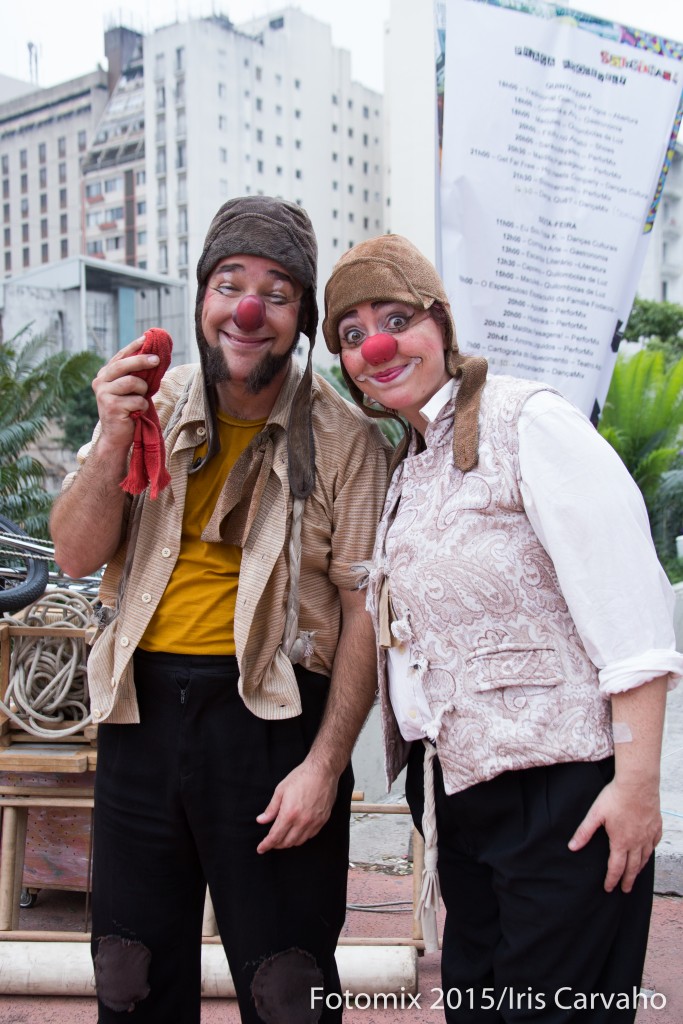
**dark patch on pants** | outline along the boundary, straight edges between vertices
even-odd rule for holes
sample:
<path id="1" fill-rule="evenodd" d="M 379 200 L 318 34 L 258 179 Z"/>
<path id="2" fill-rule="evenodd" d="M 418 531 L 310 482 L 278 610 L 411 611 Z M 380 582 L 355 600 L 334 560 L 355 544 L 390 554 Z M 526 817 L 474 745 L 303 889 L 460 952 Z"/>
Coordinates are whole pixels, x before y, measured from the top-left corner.
<path id="1" fill-rule="evenodd" d="M 324 985 L 323 975 L 314 957 L 310 953 L 293 948 L 273 955 L 263 962 L 255 973 L 251 987 L 256 1009 L 265 1024 L 317 1024 L 323 1010 L 319 1000 L 312 1006 L 312 989 Z"/>
<path id="2" fill-rule="evenodd" d="M 145 998 L 150 992 L 148 977 L 151 955 L 150 950 L 141 942 L 114 935 L 108 935 L 98 939 L 98 951 L 94 959 L 96 989 L 98 997 L 105 1006 L 115 1011 L 134 1011 L 136 1003 Z"/>

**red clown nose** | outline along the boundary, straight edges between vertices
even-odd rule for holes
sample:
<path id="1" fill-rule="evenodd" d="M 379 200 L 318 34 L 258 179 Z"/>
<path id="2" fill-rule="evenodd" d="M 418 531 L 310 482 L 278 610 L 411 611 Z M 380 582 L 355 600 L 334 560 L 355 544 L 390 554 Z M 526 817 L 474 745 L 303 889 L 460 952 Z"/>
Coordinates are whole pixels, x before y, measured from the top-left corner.
<path id="1" fill-rule="evenodd" d="M 364 360 L 374 366 L 390 361 L 395 355 L 397 351 L 397 343 L 394 337 L 387 333 L 380 333 L 366 339 L 362 345 L 360 350 Z"/>
<path id="2" fill-rule="evenodd" d="M 238 329 L 249 332 L 256 330 L 263 326 L 265 319 L 265 304 L 261 297 L 254 295 L 246 295 L 240 301 L 233 314 L 233 320 Z"/>

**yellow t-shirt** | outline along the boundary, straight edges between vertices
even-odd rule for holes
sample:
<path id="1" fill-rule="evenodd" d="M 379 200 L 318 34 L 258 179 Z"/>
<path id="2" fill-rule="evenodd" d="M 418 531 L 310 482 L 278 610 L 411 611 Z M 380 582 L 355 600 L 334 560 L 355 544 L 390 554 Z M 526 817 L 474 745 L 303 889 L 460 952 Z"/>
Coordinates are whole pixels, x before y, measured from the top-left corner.
<path id="1" fill-rule="evenodd" d="M 219 413 L 217 422 L 222 449 L 208 464 L 188 478 L 179 556 L 162 598 L 140 642 L 140 647 L 148 651 L 176 653 L 224 655 L 235 654 L 234 633 L 234 614 L 242 550 L 237 546 L 201 541 L 201 534 L 209 521 L 225 481 L 236 461 L 255 435 L 262 430 L 267 421 L 241 421 Z M 195 449 L 195 459 L 206 453 L 206 443 Z"/>

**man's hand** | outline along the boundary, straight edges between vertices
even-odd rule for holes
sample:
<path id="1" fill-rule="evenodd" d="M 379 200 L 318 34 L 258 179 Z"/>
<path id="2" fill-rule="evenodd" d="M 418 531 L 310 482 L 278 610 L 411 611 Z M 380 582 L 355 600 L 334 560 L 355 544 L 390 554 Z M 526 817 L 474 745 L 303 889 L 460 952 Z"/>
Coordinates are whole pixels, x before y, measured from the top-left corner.
<path id="1" fill-rule="evenodd" d="M 105 447 L 123 449 L 127 452 L 133 440 L 135 424 L 131 417 L 132 412 L 145 412 L 150 404 L 145 396 L 148 389 L 147 383 L 136 374 L 158 364 L 159 360 L 157 355 L 138 354 L 145 337 L 140 337 L 116 353 L 108 363 L 100 369 L 92 385 L 96 396 L 101 430 L 99 444 Z"/>
<path id="2" fill-rule="evenodd" d="M 273 823 L 267 835 L 257 848 L 258 853 L 301 845 L 318 833 L 330 817 L 337 790 L 338 778 L 318 765 L 312 764 L 310 756 L 278 784 L 266 809 L 256 819 L 261 824 Z"/>

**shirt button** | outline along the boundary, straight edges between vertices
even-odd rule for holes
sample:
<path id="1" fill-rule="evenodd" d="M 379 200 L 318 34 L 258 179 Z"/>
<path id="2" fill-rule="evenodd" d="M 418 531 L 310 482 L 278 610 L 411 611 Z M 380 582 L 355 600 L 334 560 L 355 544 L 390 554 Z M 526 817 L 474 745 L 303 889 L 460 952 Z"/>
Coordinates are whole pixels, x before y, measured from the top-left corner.
<path id="1" fill-rule="evenodd" d="M 166 558 L 170 557 L 171 553 L 171 549 L 167 547 L 164 547 L 161 551 L 161 553 L 162 557 Z"/>
<path id="2" fill-rule="evenodd" d="M 149 603 L 151 600 L 151 594 L 146 592 L 141 595 L 141 601 L 144 603 Z"/>
<path id="3" fill-rule="evenodd" d="M 115 688 L 116 684 L 116 680 L 115 677 L 112 677 L 110 683 L 111 687 L 114 688 Z"/>
<path id="4" fill-rule="evenodd" d="M 120 640 L 120 645 L 123 647 L 127 647 L 129 644 L 129 638 L 125 636 L 123 636 Z"/>
<path id="5" fill-rule="evenodd" d="M 101 718 L 102 714 L 102 712 L 98 709 L 94 709 L 92 713 L 94 718 L 97 719 Z"/>
<path id="6" fill-rule="evenodd" d="M 415 709 L 410 709 L 408 713 L 410 718 L 414 720 L 418 717 Z"/>
<path id="7" fill-rule="evenodd" d="M 198 436 L 203 437 L 206 435 L 206 428 L 202 426 L 198 427 L 197 432 Z"/>

